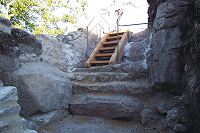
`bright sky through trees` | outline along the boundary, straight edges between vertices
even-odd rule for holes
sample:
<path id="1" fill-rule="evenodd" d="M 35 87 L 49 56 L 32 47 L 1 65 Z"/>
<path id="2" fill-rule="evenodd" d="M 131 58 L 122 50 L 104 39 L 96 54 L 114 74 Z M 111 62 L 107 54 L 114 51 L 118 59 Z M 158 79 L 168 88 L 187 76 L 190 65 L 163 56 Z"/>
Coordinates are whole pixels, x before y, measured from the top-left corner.
<path id="1" fill-rule="evenodd" d="M 123 9 L 123 14 L 120 20 L 120 24 L 129 24 L 136 23 L 147 22 L 147 11 L 148 5 L 146 0 L 0 0 L 0 16 L 10 19 L 14 26 L 14 27 L 21 28 L 34 33 L 39 34 L 43 33 L 44 34 L 61 34 L 76 30 L 81 27 L 81 28 L 85 29 L 93 18 L 99 14 L 105 13 L 104 15 L 97 19 L 92 22 L 90 26 L 90 30 L 96 28 L 93 26 L 97 25 L 96 32 L 100 29 L 105 30 L 102 32 L 106 32 L 116 29 L 116 21 L 117 17 L 114 13 L 116 9 Z M 146 28 L 146 24 L 141 26 L 127 27 L 120 27 L 120 29 L 125 29 L 130 30 L 134 32 L 138 32 L 139 30 L 143 30 Z M 109 28 L 105 28 L 109 25 Z"/>
<path id="2" fill-rule="evenodd" d="M 118 7 L 123 9 L 123 15 L 120 21 L 120 24 L 126 24 L 139 23 L 143 23 L 143 22 L 147 23 L 148 21 L 148 13 L 147 15 L 148 4 L 146 0 L 115 0 L 118 5 L 117 5 Z M 88 0 L 88 12 L 87 10 L 88 17 L 88 21 L 87 23 L 96 15 L 100 13 L 101 10 L 106 8 L 110 8 L 111 12 L 110 17 L 111 17 L 109 21 L 115 21 L 110 23 L 115 25 L 116 23 L 116 18 L 112 10 L 116 10 L 110 6 L 113 4 L 114 0 Z M 137 32 L 143 30 L 148 26 L 146 25 L 140 25 L 142 26 L 138 26 L 126 27 L 126 29 L 133 30 L 133 32 Z M 124 26 L 123 28 L 125 28 Z"/>

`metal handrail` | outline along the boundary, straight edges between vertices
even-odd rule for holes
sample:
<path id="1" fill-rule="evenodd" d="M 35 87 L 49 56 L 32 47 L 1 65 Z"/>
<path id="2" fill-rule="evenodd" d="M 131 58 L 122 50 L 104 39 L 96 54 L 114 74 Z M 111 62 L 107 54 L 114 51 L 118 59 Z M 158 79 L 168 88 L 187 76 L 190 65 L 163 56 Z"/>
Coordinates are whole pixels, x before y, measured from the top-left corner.
<path id="1" fill-rule="evenodd" d="M 94 20 L 99 16 L 101 16 L 102 20 L 104 20 L 106 24 L 110 26 L 109 24 L 102 16 L 111 12 L 108 11 L 105 13 L 106 12 L 98 14 L 91 19 L 91 20 L 86 27 L 86 29 L 87 35 L 86 33 L 87 38 L 87 42 L 85 56 L 87 59 L 87 55 L 89 43 L 89 27 Z M 95 25 L 93 29 L 92 27 L 92 30 L 90 32 L 98 25 L 99 25 L 101 26 L 99 27 L 103 27 L 101 29 L 104 27 L 100 25 L 100 24 L 99 21 L 98 21 L 96 25 Z M 110 28 L 109 29 L 110 31 Z"/>

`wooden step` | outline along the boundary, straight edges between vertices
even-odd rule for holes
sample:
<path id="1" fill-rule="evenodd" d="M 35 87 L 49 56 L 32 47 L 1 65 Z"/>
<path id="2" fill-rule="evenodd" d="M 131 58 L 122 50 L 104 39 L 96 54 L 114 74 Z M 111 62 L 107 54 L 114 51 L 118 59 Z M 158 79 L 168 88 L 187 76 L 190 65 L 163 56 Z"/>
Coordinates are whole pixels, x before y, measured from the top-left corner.
<path id="1" fill-rule="evenodd" d="M 90 62 L 92 64 L 108 64 L 109 63 L 108 59 L 107 61 L 98 61 L 95 60 Z"/>
<path id="2" fill-rule="evenodd" d="M 95 57 L 108 57 L 112 56 L 112 53 L 104 53 L 100 54 L 95 54 Z"/>
<path id="3" fill-rule="evenodd" d="M 122 35 L 118 35 L 120 36 L 112 36 L 105 39 L 108 41 L 115 40 L 119 39 L 119 41 L 122 37 Z"/>
<path id="4" fill-rule="evenodd" d="M 104 46 L 109 45 L 116 44 L 117 45 L 119 41 L 120 40 L 115 40 L 117 41 L 112 41 L 104 42 L 103 44 Z"/>
<path id="5" fill-rule="evenodd" d="M 121 32 L 117 33 L 109 33 L 109 37 L 111 37 L 119 35 L 123 35 L 124 33 L 125 32 Z"/>
<path id="6" fill-rule="evenodd" d="M 107 65 L 110 64 L 114 64 L 119 63 L 124 53 L 124 46 L 128 41 L 128 33 L 130 32 L 121 32 L 117 33 L 109 33 L 104 36 L 98 44 L 92 53 L 89 58 L 86 62 L 86 67 L 99 66 Z M 117 46 L 119 48 L 116 50 Z"/>
<path id="7" fill-rule="evenodd" d="M 100 51 L 113 50 L 115 50 L 116 47 L 101 47 L 103 48 L 99 48 L 99 52 Z"/>

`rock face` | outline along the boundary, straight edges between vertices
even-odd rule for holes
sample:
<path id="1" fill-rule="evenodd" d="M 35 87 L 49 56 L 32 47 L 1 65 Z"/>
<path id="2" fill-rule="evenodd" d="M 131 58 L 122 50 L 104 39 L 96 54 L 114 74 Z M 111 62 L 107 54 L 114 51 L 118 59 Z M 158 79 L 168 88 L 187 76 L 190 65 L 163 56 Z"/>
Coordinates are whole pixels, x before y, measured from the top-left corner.
<path id="1" fill-rule="evenodd" d="M 150 40 L 152 51 L 151 50 L 152 55 L 151 74 L 153 80 L 158 83 L 172 83 L 176 84 L 180 83 L 182 76 L 184 66 L 182 57 L 183 57 L 181 54 L 182 50 L 183 42 L 181 39 L 181 24 L 183 20 L 184 22 L 185 16 L 185 12 L 187 8 L 186 4 L 188 3 L 188 0 L 178 1 L 180 0 L 170 1 L 172 0 L 167 0 L 163 2 L 159 4 L 158 4 L 159 2 L 155 3 L 157 4 L 157 11 L 154 22 L 152 30 L 152 39 Z"/>
<path id="2" fill-rule="evenodd" d="M 67 117 L 68 113 L 66 110 L 55 110 L 51 111 L 47 113 L 43 114 L 39 114 L 29 117 L 28 120 L 32 121 L 36 126 L 36 128 L 41 128 L 48 125 L 52 123 L 54 123 L 60 120 L 63 120 L 63 118 Z"/>
<path id="3" fill-rule="evenodd" d="M 2 18 L 0 18 L 0 72 L 4 70 L 7 71 L 7 70 L 11 71 L 17 69 L 19 67 L 19 63 L 17 58 L 19 57 L 20 52 L 18 44 L 15 41 L 12 35 L 10 35 L 12 26 L 11 27 L 11 22 L 9 20 Z"/>
<path id="4" fill-rule="evenodd" d="M 38 133 L 36 131 L 32 130 L 28 130 L 26 126 L 27 121 L 23 118 L 19 116 L 20 108 L 19 104 L 18 103 L 18 98 L 17 91 L 16 87 L 11 86 L 3 87 L 0 86 L 0 132 L 3 133 L 21 133 L 26 131 L 27 132 L 34 131 L 34 133 Z"/>
<path id="5" fill-rule="evenodd" d="M 43 63 L 28 63 L 26 64 L 25 64 L 18 70 L 8 76 L 7 83 L 14 85 L 18 87 L 19 99 L 19 103 L 21 106 L 21 114 L 24 116 L 29 116 L 38 113 L 45 113 L 54 110 L 64 109 L 68 108 L 69 97 L 70 98 L 72 94 L 71 86 L 70 82 L 64 73 L 54 68 L 50 65 Z"/>
<path id="6" fill-rule="evenodd" d="M 34 35 L 30 34 L 27 32 L 19 29 L 13 28 L 11 31 L 11 35 L 12 35 L 15 41 L 19 46 L 20 51 L 19 62 L 22 63 L 36 62 L 39 61 L 39 55 L 43 54 L 42 53 L 42 46 L 41 42 L 37 39 L 36 38 Z"/>
<path id="7" fill-rule="evenodd" d="M 42 46 L 40 42 L 36 39 L 34 35 L 32 35 L 25 31 L 19 29 L 13 28 L 10 21 L 6 19 L 2 18 L 0 18 L 0 72 L 3 71 L 13 71 L 19 68 L 20 63 L 32 62 L 35 61 L 42 52 Z"/>
<path id="8" fill-rule="evenodd" d="M 137 33 L 131 36 L 131 42 L 126 45 L 125 44 L 124 57 L 125 62 L 136 62 L 141 60 L 145 60 L 147 57 L 147 56 L 149 49 L 149 38 L 148 33 L 149 31 L 147 30 L 145 30 L 139 33 Z"/>
<path id="9" fill-rule="evenodd" d="M 11 35 L 13 36 L 15 40 L 19 45 L 20 49 L 20 53 L 22 54 L 27 53 L 35 53 L 36 55 L 40 55 L 42 52 L 42 45 L 39 40 L 37 40 L 35 36 L 30 34 L 27 32 L 19 29 L 13 28 L 11 31 Z"/>
<path id="10" fill-rule="evenodd" d="M 67 71 L 71 69 L 79 67 L 83 67 L 85 62 L 86 62 L 87 58 L 95 47 L 98 42 L 97 41 L 97 36 L 93 35 L 94 34 L 89 34 L 89 45 L 87 46 L 86 32 L 77 31 L 75 32 L 70 33 L 67 35 L 59 35 L 55 38 L 47 35 L 38 35 L 37 38 L 42 42 L 43 48 L 43 52 L 41 56 L 44 62 L 48 62 L 52 64 L 58 68 L 63 71 Z"/>
<path id="11" fill-rule="evenodd" d="M 144 125 L 150 124 L 149 125 L 153 123 L 159 119 L 158 115 L 156 115 L 156 114 L 153 110 L 149 109 L 144 109 L 141 113 L 141 123 Z"/>

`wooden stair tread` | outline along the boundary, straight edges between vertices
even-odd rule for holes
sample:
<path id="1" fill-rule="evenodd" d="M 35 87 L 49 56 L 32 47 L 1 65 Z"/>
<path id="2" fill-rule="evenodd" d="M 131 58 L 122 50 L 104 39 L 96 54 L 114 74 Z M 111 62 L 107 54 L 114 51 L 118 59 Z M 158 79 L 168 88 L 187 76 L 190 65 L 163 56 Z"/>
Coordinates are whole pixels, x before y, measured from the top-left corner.
<path id="1" fill-rule="evenodd" d="M 113 53 L 104 53 L 100 54 L 95 54 L 95 57 L 107 57 L 112 56 Z"/>
<path id="2" fill-rule="evenodd" d="M 101 51 L 106 50 L 115 50 L 116 47 L 103 47 L 98 49 Z"/>
<path id="3" fill-rule="evenodd" d="M 92 64 L 108 64 L 110 62 L 108 61 L 98 61 L 94 60 L 89 62 Z"/>
<path id="4" fill-rule="evenodd" d="M 114 40 L 116 41 L 108 41 L 103 43 L 103 45 L 118 44 L 119 40 Z"/>
<path id="5" fill-rule="evenodd" d="M 108 33 L 110 38 L 112 36 L 123 35 L 124 33 L 124 32 L 121 32 L 117 33 Z"/>
<path id="6" fill-rule="evenodd" d="M 118 35 L 120 36 L 112 36 L 107 38 L 107 40 L 117 39 L 120 38 L 118 39 L 122 38 L 122 35 Z"/>
<path id="7" fill-rule="evenodd" d="M 94 50 L 87 61 L 86 62 L 86 67 L 102 66 L 104 65 L 115 64 L 119 63 L 124 53 L 124 47 L 125 45 L 128 41 L 128 36 L 129 32 L 121 32 L 119 33 L 108 33 L 103 37 Z M 115 48 L 119 47 L 118 48 L 118 49 Z"/>

